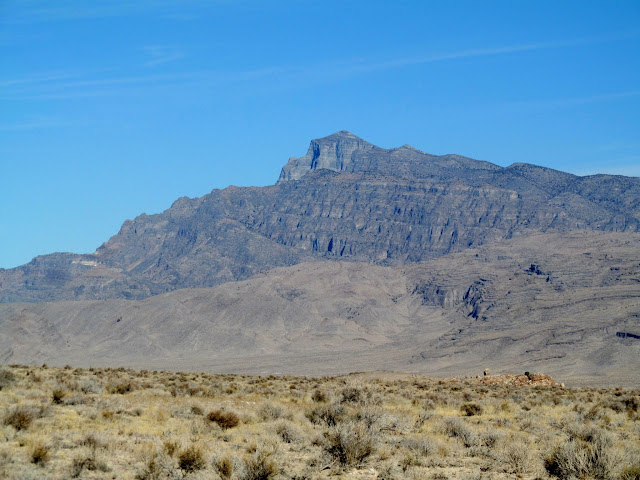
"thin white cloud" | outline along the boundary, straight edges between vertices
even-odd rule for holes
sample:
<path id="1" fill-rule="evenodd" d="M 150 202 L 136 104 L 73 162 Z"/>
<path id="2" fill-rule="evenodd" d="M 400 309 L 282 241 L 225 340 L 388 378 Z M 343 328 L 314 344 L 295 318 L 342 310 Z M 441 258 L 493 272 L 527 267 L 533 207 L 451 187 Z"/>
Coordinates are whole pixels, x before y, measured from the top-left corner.
<path id="1" fill-rule="evenodd" d="M 56 128 L 61 128 L 80 125 L 76 122 L 72 122 L 58 118 L 43 115 L 41 116 L 32 116 L 20 119 L 12 123 L 0 123 L 0 132 L 8 132 L 29 131 Z"/>
<path id="2" fill-rule="evenodd" d="M 512 110 L 548 110 L 578 106 L 595 103 L 605 102 L 632 98 L 640 96 L 640 90 L 633 90 L 635 91 L 616 92 L 576 97 L 519 101 L 503 104 L 503 107 Z"/>
<path id="3" fill-rule="evenodd" d="M 375 61 L 365 60 L 336 63 L 335 67 L 355 73 L 364 73 L 381 70 L 386 70 L 424 64 L 463 59 L 503 55 L 532 51 L 583 46 L 593 45 L 640 37 L 640 31 L 631 31 L 612 35 L 588 37 L 550 42 L 538 42 L 506 46 L 468 49 L 437 54 L 422 55 Z"/>
<path id="4" fill-rule="evenodd" d="M 185 57 L 185 55 L 179 48 L 172 46 L 153 45 L 149 46 L 142 47 L 143 52 L 148 56 L 148 60 L 142 64 L 147 67 L 152 67 L 176 61 Z"/>
<path id="5" fill-rule="evenodd" d="M 33 84 L 44 84 L 62 80 L 66 80 L 74 78 L 77 74 L 69 72 L 46 72 L 44 73 L 35 73 L 33 74 L 6 80 L 0 80 L 0 89 L 4 89 L 12 87 Z"/>
<path id="6" fill-rule="evenodd" d="M 0 80 L 0 100 L 49 100 L 111 95 L 141 94 L 160 88 L 207 88 L 227 85 L 233 87 L 242 82 L 254 82 L 255 91 L 264 92 L 286 88 L 298 88 L 336 82 L 352 77 L 369 73 L 426 64 L 465 59 L 514 54 L 539 50 L 595 44 L 638 35 L 637 31 L 619 35 L 495 47 L 470 49 L 430 55 L 368 60 L 342 60 L 311 64 L 267 67 L 244 71 L 207 70 L 161 74 L 144 73 L 140 75 L 113 75 L 115 70 L 105 70 L 99 75 L 88 73 L 72 76 L 64 72 L 39 73 L 21 78 Z M 606 101 L 639 95 L 637 91 L 600 94 L 589 97 L 536 101 L 514 102 L 503 105 L 503 108 L 555 108 L 587 103 Z M 152 67 L 176 61 L 184 57 L 182 50 L 172 46 L 153 45 L 142 48 L 149 58 L 141 66 Z M 243 92 L 248 95 L 253 91 L 250 86 L 244 85 Z M 106 72 L 113 76 L 104 76 Z"/>
<path id="7" fill-rule="evenodd" d="M 7 14 L 0 18 L 0 24 L 16 24 L 47 23 L 61 21 L 128 16 L 155 13 L 164 17 L 182 21 L 190 20 L 197 17 L 192 12 L 202 8 L 209 8 L 215 2 L 211 0 L 192 0 L 188 2 L 181 0 L 95 0 L 87 1 L 65 0 L 33 0 L 17 2 L 7 9 Z"/>

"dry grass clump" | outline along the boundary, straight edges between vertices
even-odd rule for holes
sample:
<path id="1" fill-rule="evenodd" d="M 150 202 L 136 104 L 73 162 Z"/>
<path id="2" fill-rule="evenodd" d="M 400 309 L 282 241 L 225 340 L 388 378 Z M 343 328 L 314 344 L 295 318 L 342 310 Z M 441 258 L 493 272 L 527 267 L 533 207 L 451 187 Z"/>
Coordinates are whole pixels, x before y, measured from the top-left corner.
<path id="1" fill-rule="evenodd" d="M 218 474 L 223 480 L 231 479 L 235 469 L 235 465 L 233 459 L 230 455 L 226 454 L 219 457 L 214 460 L 213 464 Z"/>
<path id="2" fill-rule="evenodd" d="M 58 405 L 63 403 L 63 401 L 67 394 L 67 391 L 63 388 L 58 387 L 53 390 L 51 398 L 52 398 L 52 403 Z"/>
<path id="3" fill-rule="evenodd" d="M 465 415 L 468 416 L 481 415 L 483 412 L 483 408 L 479 405 L 476 403 L 465 403 L 460 407 L 460 411 Z"/>
<path id="4" fill-rule="evenodd" d="M 18 431 L 27 429 L 32 423 L 36 416 L 35 412 L 30 408 L 23 406 L 16 406 L 6 413 L 3 419 L 4 424 L 12 427 Z"/>
<path id="5" fill-rule="evenodd" d="M 238 415 L 233 412 L 227 412 L 220 410 L 212 410 L 207 416 L 208 420 L 215 423 L 223 429 L 227 429 L 239 426 L 240 420 Z"/>
<path id="6" fill-rule="evenodd" d="M 40 441 L 37 441 L 30 447 L 29 452 L 30 461 L 37 465 L 44 465 L 49 458 L 50 446 Z"/>
<path id="7" fill-rule="evenodd" d="M 0 366 L 0 478 L 19 479 L 117 478 L 127 480 L 193 479 L 220 478 L 224 480 L 306 478 L 433 479 L 437 478 L 492 479 L 592 478 L 618 480 L 640 480 L 640 390 L 584 388 L 564 388 L 548 385 L 519 384 L 483 383 L 475 378 L 438 380 L 409 374 L 352 375 L 318 378 L 228 375 L 105 368 L 73 368 Z"/>
<path id="8" fill-rule="evenodd" d="M 184 473 L 192 473 L 205 467 L 205 461 L 203 449 L 197 445 L 193 444 L 179 451 L 177 456 L 178 466 Z"/>

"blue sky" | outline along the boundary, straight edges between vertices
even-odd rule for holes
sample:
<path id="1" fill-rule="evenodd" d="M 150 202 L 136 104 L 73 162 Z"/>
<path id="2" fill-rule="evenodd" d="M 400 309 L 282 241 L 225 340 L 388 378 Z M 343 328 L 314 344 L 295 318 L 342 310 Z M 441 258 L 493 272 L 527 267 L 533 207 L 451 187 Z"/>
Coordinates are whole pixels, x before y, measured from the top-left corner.
<path id="1" fill-rule="evenodd" d="M 309 140 L 346 129 L 383 148 L 408 144 L 434 154 L 456 153 L 506 166 L 515 162 L 534 163 L 582 175 L 603 172 L 640 177 L 640 1 L 487 2 L 257 0 L 103 1 L 0 0 L 0 267 L 9 268 L 54 251 L 92 252 L 118 230 L 125 219 L 166 210 L 178 196 L 199 196 L 229 185 L 265 185 L 274 183 L 286 158 L 305 154 Z"/>

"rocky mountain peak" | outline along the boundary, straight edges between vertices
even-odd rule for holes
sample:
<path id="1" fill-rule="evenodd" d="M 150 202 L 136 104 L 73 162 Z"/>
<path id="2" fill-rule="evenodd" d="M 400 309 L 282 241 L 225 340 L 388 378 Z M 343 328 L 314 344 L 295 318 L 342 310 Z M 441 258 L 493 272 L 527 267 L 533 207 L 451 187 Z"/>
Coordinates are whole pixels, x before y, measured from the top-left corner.
<path id="1" fill-rule="evenodd" d="M 377 147 L 349 132 L 344 130 L 322 138 L 312 140 L 305 156 L 301 157 L 291 157 L 288 162 L 282 169 L 278 183 L 290 180 L 298 180 L 310 171 L 321 169 L 327 169 L 335 171 L 342 171 L 348 169 L 352 164 L 356 154 L 367 152 Z"/>

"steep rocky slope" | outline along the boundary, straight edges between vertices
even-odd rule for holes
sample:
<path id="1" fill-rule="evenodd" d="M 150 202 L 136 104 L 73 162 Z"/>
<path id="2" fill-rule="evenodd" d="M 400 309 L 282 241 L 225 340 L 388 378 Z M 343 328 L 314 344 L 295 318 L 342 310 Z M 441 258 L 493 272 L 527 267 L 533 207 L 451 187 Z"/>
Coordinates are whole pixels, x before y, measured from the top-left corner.
<path id="1" fill-rule="evenodd" d="M 568 383 L 637 384 L 640 380 L 640 340 L 618 333 L 640 334 L 640 236 L 634 233 L 576 232 L 567 234 L 540 234 L 503 241 L 411 265 L 387 267 L 355 262 L 319 261 L 274 269 L 242 282 L 231 282 L 209 289 L 184 289 L 138 301 L 115 300 L 38 303 L 7 303 L 0 305 L 0 363 L 36 363 L 119 366 L 261 373 L 323 374 L 361 370 L 391 369 L 436 374 L 469 374 L 489 367 L 494 371 L 546 371 Z"/>
<path id="2" fill-rule="evenodd" d="M 289 159 L 276 186 L 243 188 L 231 187 L 195 199 L 181 198 L 162 214 L 144 215 L 125 222 L 119 232 L 91 255 L 58 254 L 44 255 L 23 266 L 9 270 L 0 270 L 0 302 L 96 299 L 140 299 L 181 288 L 208 287 L 248 278 L 256 273 L 313 259 L 337 259 L 389 265 L 423 261 L 495 241 L 538 232 L 566 232 L 577 230 L 640 232 L 640 178 L 601 175 L 580 177 L 533 165 L 515 164 L 506 168 L 456 155 L 432 156 L 408 146 L 392 149 L 381 149 L 345 131 L 312 141 L 306 156 Z"/>

